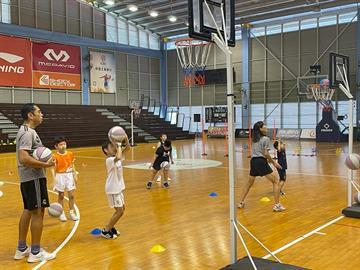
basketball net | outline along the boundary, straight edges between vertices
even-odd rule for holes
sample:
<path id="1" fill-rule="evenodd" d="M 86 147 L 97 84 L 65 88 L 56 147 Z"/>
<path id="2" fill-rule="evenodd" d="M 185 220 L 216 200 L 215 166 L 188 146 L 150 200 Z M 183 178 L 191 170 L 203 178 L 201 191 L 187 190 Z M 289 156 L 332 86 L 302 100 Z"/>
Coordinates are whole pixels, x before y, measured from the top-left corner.
<path id="1" fill-rule="evenodd" d="M 175 41 L 176 49 L 179 61 L 183 71 L 184 75 L 184 80 L 183 82 L 185 87 L 189 87 L 195 84 L 202 86 L 205 85 L 205 73 L 206 65 L 208 60 L 212 45 L 212 43 L 206 41 L 198 40 L 191 38 L 183 38 Z"/>
<path id="2" fill-rule="evenodd" d="M 331 101 L 333 96 L 335 92 L 335 89 L 331 89 L 329 85 L 329 80 L 326 79 L 322 81 L 321 80 L 320 84 L 309 84 L 307 87 L 307 95 L 306 93 L 307 98 L 314 98 L 317 103 L 321 104 L 323 112 L 324 111 L 331 111 L 333 107 L 332 108 L 332 103 Z"/>

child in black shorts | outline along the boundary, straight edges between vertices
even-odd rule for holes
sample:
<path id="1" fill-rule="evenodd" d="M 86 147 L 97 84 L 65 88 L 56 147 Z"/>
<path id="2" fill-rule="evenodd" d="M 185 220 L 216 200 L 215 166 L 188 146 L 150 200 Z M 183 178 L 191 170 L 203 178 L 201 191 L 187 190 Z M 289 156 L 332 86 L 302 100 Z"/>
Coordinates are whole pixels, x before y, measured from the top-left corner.
<path id="1" fill-rule="evenodd" d="M 281 195 L 285 195 L 285 193 L 283 189 L 286 179 L 287 160 L 286 157 L 285 145 L 283 142 L 279 141 L 275 141 L 274 144 L 274 148 L 276 149 L 277 153 L 277 158 L 278 162 L 282 168 L 283 169 L 277 169 L 279 175 L 280 183 L 280 193 Z"/>
<path id="2" fill-rule="evenodd" d="M 170 166 L 170 157 L 172 149 L 171 146 L 171 141 L 167 140 L 159 147 L 158 147 L 155 154 L 153 163 L 149 165 L 151 166 L 149 167 L 153 169 L 152 173 L 152 177 L 150 181 L 148 181 L 147 185 L 147 189 L 151 189 L 152 185 L 153 180 L 154 181 L 157 174 L 160 170 L 163 170 L 164 178 L 163 183 L 163 187 L 167 188 L 169 187 L 168 180 L 168 173 Z"/>

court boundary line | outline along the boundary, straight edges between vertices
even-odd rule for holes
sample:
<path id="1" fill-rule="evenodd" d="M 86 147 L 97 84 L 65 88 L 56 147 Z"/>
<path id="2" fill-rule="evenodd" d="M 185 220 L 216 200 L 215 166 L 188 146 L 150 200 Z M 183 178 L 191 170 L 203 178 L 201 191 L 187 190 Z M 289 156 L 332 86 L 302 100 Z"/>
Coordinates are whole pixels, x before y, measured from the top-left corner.
<path id="1" fill-rule="evenodd" d="M 79 225 L 80 221 L 80 212 L 76 204 L 74 204 L 74 208 L 78 216 L 78 220 L 76 221 L 72 229 L 68 235 L 65 239 L 52 253 L 56 255 L 57 255 L 58 252 L 68 243 L 75 233 Z M 47 261 L 46 260 L 39 263 L 31 269 L 33 270 L 37 270 L 39 269 L 49 261 Z M 6 181 L 2 181 L 6 184 L 10 184 L 19 186 L 20 184 L 18 183 Z M 58 195 L 57 193 L 53 191 L 48 189 L 48 193 L 49 192 L 53 194 Z M 68 197 L 64 196 L 65 200 L 69 200 Z"/>
<path id="2" fill-rule="evenodd" d="M 322 225 L 315 229 L 301 236 L 287 244 L 279 248 L 272 252 L 275 255 L 293 246 L 300 242 L 317 233 L 323 229 L 331 225 L 344 218 L 346 216 L 340 216 L 330 221 L 323 225 Z M 271 255 L 269 254 L 262 257 L 263 259 L 267 259 L 271 257 Z"/>

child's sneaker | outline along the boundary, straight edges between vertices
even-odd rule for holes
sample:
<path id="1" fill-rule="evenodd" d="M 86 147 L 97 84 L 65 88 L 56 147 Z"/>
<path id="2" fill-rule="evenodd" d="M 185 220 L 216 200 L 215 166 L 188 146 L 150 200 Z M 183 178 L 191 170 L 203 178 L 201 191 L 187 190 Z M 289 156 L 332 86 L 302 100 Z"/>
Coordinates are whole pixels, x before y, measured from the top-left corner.
<path id="1" fill-rule="evenodd" d="M 156 180 L 156 182 L 160 182 L 161 180 L 161 175 L 159 175 Z"/>
<path id="2" fill-rule="evenodd" d="M 280 191 L 280 195 L 284 196 L 285 194 L 286 196 L 286 193 L 282 191 Z"/>
<path id="3" fill-rule="evenodd" d="M 70 210 L 69 213 L 69 217 L 70 215 L 71 220 L 76 221 L 79 219 L 75 211 L 74 210 Z"/>
<path id="4" fill-rule="evenodd" d="M 35 255 L 30 252 L 27 262 L 32 263 L 43 261 L 48 261 L 56 258 L 56 254 L 52 253 L 49 253 L 42 249 L 41 249 L 39 253 Z"/>
<path id="5" fill-rule="evenodd" d="M 20 260 L 26 257 L 27 256 L 29 256 L 30 252 L 30 248 L 28 247 L 23 251 L 19 251 L 21 250 L 17 249 L 15 254 L 14 257 L 15 260 Z"/>
<path id="6" fill-rule="evenodd" d="M 169 185 L 167 181 L 166 180 L 163 184 L 164 189 L 165 188 L 169 188 Z"/>
<path id="7" fill-rule="evenodd" d="M 273 208 L 273 211 L 276 212 L 281 212 L 286 210 L 285 206 L 284 208 L 280 203 L 276 204 L 275 204 Z"/>
<path id="8" fill-rule="evenodd" d="M 101 232 L 101 236 L 107 239 L 114 239 L 118 237 L 110 231 L 106 231 L 104 228 Z"/>
<path id="9" fill-rule="evenodd" d="M 150 180 L 147 184 L 147 189 L 151 189 L 152 185 L 152 182 Z"/>
<path id="10" fill-rule="evenodd" d="M 111 233 L 114 235 L 119 236 L 120 234 L 120 233 L 115 227 L 111 229 Z"/>
<path id="11" fill-rule="evenodd" d="M 64 210 L 61 215 L 59 217 L 60 221 L 65 222 L 67 221 L 66 214 L 65 216 Z"/>

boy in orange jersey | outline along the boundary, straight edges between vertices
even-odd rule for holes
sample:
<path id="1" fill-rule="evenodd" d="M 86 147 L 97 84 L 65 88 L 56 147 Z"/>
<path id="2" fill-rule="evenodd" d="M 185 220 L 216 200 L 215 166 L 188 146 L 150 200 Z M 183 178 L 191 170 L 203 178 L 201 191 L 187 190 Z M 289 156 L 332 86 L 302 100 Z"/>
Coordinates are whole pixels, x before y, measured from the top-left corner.
<path id="1" fill-rule="evenodd" d="M 63 207 L 64 196 L 65 190 L 67 190 L 69 201 L 69 214 L 70 218 L 74 221 L 78 220 L 78 217 L 74 209 L 74 191 L 76 188 L 77 175 L 74 163 L 74 157 L 73 152 L 67 151 L 67 147 L 66 138 L 62 136 L 55 137 L 55 148 L 57 151 L 53 156 L 55 160 L 55 168 L 52 169 L 52 175 L 55 183 L 54 188 L 58 193 L 58 201 Z M 64 210 L 58 219 L 64 222 L 67 220 Z"/>

